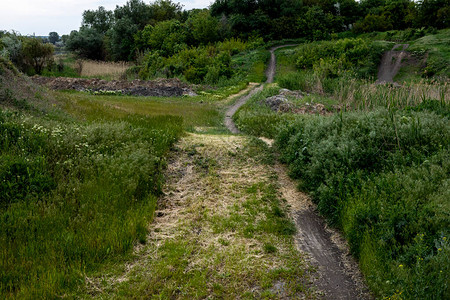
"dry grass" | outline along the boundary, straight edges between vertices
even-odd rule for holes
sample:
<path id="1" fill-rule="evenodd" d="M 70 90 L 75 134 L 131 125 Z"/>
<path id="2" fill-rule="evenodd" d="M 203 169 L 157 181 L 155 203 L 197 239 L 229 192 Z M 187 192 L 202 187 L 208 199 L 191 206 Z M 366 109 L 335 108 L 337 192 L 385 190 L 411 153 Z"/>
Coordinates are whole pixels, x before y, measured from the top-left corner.
<path id="1" fill-rule="evenodd" d="M 137 247 L 135 261 L 121 266 L 116 274 L 106 275 L 103 271 L 99 277 L 87 279 L 90 296 L 106 298 L 116 295 L 126 298 L 150 298 L 154 297 L 178 299 L 220 298 L 230 299 L 243 298 L 269 298 L 274 299 L 295 298 L 315 298 L 315 292 L 309 288 L 311 269 L 295 246 L 293 236 L 258 229 L 261 224 L 268 224 L 274 221 L 270 215 L 274 205 L 278 205 L 287 212 L 287 204 L 281 200 L 281 193 L 277 189 L 276 172 L 272 166 L 261 162 L 260 149 L 251 145 L 248 138 L 237 136 L 190 134 L 178 143 L 167 172 L 168 180 L 164 196 L 159 202 L 154 221 L 151 225 L 146 245 Z M 253 232 L 245 231 L 253 227 Z M 285 219 L 277 217 L 278 222 Z"/>
<path id="2" fill-rule="evenodd" d="M 127 69 L 132 65 L 126 62 L 108 62 L 85 60 L 79 60 L 75 64 L 81 76 L 92 77 L 108 77 L 109 79 L 113 79 L 117 80 L 121 78 L 125 73 Z"/>
<path id="3" fill-rule="evenodd" d="M 448 104 L 450 101 L 450 87 L 448 83 L 432 82 L 423 81 L 416 83 L 406 83 L 402 86 L 398 85 L 382 85 L 372 84 L 368 82 L 361 82 L 357 80 L 349 80 L 341 83 L 334 93 L 334 97 L 341 103 L 343 107 L 350 107 L 365 110 L 369 110 L 380 106 L 390 108 L 403 108 L 407 106 L 413 106 L 417 105 L 425 100 L 431 99 L 435 99 Z"/>

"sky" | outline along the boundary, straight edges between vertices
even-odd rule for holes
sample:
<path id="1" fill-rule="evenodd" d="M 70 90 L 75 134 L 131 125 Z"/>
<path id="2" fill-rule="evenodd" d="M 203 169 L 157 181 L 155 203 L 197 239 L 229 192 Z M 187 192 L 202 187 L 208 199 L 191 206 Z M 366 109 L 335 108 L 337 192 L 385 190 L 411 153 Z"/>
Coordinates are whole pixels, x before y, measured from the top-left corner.
<path id="1" fill-rule="evenodd" d="M 83 10 L 96 10 L 99 6 L 103 6 L 109 10 L 113 10 L 117 5 L 121 6 L 125 4 L 128 0 L 0 0 L 0 30 L 16 31 L 23 35 L 47 36 L 49 32 L 56 31 L 59 35 L 68 34 L 73 30 L 78 30 L 81 24 Z M 187 10 L 194 8 L 204 8 L 209 6 L 214 0 L 174 0 L 175 3 L 179 2 Z M 144 0 L 145 3 L 155 2 L 152 0 Z"/>

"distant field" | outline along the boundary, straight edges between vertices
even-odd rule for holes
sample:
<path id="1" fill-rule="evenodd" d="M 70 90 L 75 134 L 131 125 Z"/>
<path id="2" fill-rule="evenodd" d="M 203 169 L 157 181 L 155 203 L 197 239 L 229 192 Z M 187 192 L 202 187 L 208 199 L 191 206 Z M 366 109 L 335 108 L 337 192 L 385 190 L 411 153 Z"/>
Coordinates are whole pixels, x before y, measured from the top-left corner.
<path id="1" fill-rule="evenodd" d="M 76 66 L 80 67 L 81 71 L 80 75 L 83 77 L 93 77 L 97 76 L 106 77 L 110 79 L 120 79 L 122 75 L 124 75 L 126 71 L 132 64 L 125 62 L 106 62 L 86 60 L 76 61 Z"/>

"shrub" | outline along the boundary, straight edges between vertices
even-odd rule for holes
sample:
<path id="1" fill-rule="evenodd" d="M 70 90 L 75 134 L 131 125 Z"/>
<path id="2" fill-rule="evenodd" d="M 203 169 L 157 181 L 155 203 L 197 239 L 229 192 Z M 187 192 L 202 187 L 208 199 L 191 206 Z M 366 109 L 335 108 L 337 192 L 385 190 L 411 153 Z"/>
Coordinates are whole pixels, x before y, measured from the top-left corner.
<path id="1" fill-rule="evenodd" d="M 276 145 L 281 153 L 280 158 L 289 165 L 291 175 L 301 180 L 301 187 L 311 192 L 321 214 L 325 215 L 331 223 L 343 230 L 349 241 L 352 253 L 358 258 L 369 284 L 379 296 L 392 296 L 399 292 L 407 298 L 445 298 L 449 291 L 447 282 L 449 249 L 448 238 L 449 219 L 448 192 L 450 166 L 449 161 L 450 128 L 448 119 L 428 110 L 445 111 L 441 106 L 426 104 L 417 108 L 395 111 L 380 110 L 366 113 L 343 113 L 330 117 L 299 118 L 283 128 L 277 136 Z"/>

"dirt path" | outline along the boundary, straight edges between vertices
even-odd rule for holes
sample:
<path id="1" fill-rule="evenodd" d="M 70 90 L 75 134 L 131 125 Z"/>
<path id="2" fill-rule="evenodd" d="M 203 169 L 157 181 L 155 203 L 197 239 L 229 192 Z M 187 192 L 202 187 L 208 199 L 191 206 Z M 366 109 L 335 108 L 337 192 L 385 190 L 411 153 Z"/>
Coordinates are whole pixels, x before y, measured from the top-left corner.
<path id="1" fill-rule="evenodd" d="M 409 55 L 405 50 L 410 46 L 407 44 L 396 44 L 391 50 L 386 52 L 383 56 L 378 72 L 377 83 L 392 83 L 394 78 L 400 69 L 403 59 Z"/>
<path id="2" fill-rule="evenodd" d="M 316 299 L 320 297 L 314 284 L 314 270 L 303 253 L 296 249 L 292 226 L 289 220 L 288 207 L 279 190 L 273 155 L 268 147 L 257 139 L 241 135 L 188 134 L 174 146 L 167 169 L 164 195 L 158 202 L 153 221 L 149 226 L 149 233 L 145 244 L 139 244 L 135 249 L 134 258 L 124 265 L 102 271 L 98 277 L 87 278 L 87 296 L 80 298 L 167 299 Z"/>
<path id="3" fill-rule="evenodd" d="M 163 196 L 158 202 L 154 221 L 149 226 L 149 234 L 145 245 L 136 245 L 133 261 L 102 272 L 98 277 L 86 278 L 88 298 L 155 298 L 188 299 L 211 298 L 226 299 L 249 298 L 298 299 L 370 299 L 356 263 L 350 257 L 345 243 L 339 234 L 328 228 L 325 223 L 317 214 L 314 205 L 307 195 L 298 191 L 295 182 L 288 177 L 285 167 L 275 162 L 271 148 L 271 140 L 257 139 L 242 135 L 187 134 L 174 148 L 167 170 L 167 181 Z M 240 98 L 227 112 L 229 122 L 227 126 L 233 133 L 238 132 L 231 119 L 236 110 L 255 93 L 262 89 L 262 85 L 249 89 L 250 93 Z M 269 67 L 268 81 L 273 79 L 276 61 L 272 57 Z"/>
<path id="4" fill-rule="evenodd" d="M 308 255 L 311 259 L 311 263 L 317 267 L 319 275 L 316 282 L 317 287 L 322 291 L 324 299 L 369 299 L 371 298 L 365 285 L 363 277 L 360 272 L 357 264 L 350 256 L 345 240 L 341 237 L 339 233 L 327 228 L 325 221 L 317 213 L 315 207 L 307 195 L 298 191 L 295 184 L 287 175 L 287 171 L 282 165 L 277 165 L 276 170 L 283 197 L 286 199 L 291 207 L 291 217 L 294 221 L 297 229 L 296 242 L 298 249 Z M 232 120 L 233 114 L 255 93 L 262 90 L 263 86 L 259 86 L 246 96 L 241 98 L 232 106 L 227 110 L 225 122 L 226 125 L 232 133 L 240 133 Z M 280 48 L 294 45 L 277 46 L 271 49 L 271 58 L 266 73 L 267 79 L 267 83 L 272 83 L 276 72 L 276 60 L 275 51 Z M 391 71 L 385 73 L 392 75 L 391 79 L 396 75 Z M 398 72 L 399 66 L 395 65 L 396 70 L 395 73 Z M 402 45 L 405 50 L 407 45 Z M 263 140 L 270 145 L 267 140 Z M 401 57 L 397 61 L 401 61 Z"/>
<path id="5" fill-rule="evenodd" d="M 323 291 L 323 298 L 328 299 L 371 299 L 369 294 L 362 275 L 355 260 L 350 256 L 347 244 L 338 232 L 328 227 L 323 219 L 317 213 L 314 205 L 306 194 L 299 192 L 294 181 L 288 177 L 286 168 L 279 163 L 275 168 L 277 172 L 282 194 L 291 207 L 291 217 L 297 226 L 296 243 L 298 248 L 309 256 L 312 264 L 317 267 L 319 276 L 316 283 L 319 289 Z"/>
<path id="6" fill-rule="evenodd" d="M 259 85 L 253 89 L 245 96 L 240 98 L 231 106 L 227 110 L 225 114 L 225 124 L 228 129 L 234 134 L 238 134 L 240 132 L 233 121 L 232 117 L 242 105 L 243 105 L 256 93 L 263 89 L 263 85 Z M 271 56 L 266 72 L 266 76 L 267 78 L 266 83 L 272 83 L 276 72 L 276 61 L 275 50 L 285 47 L 296 46 L 293 44 L 291 45 L 287 45 L 277 46 L 270 49 Z"/>

